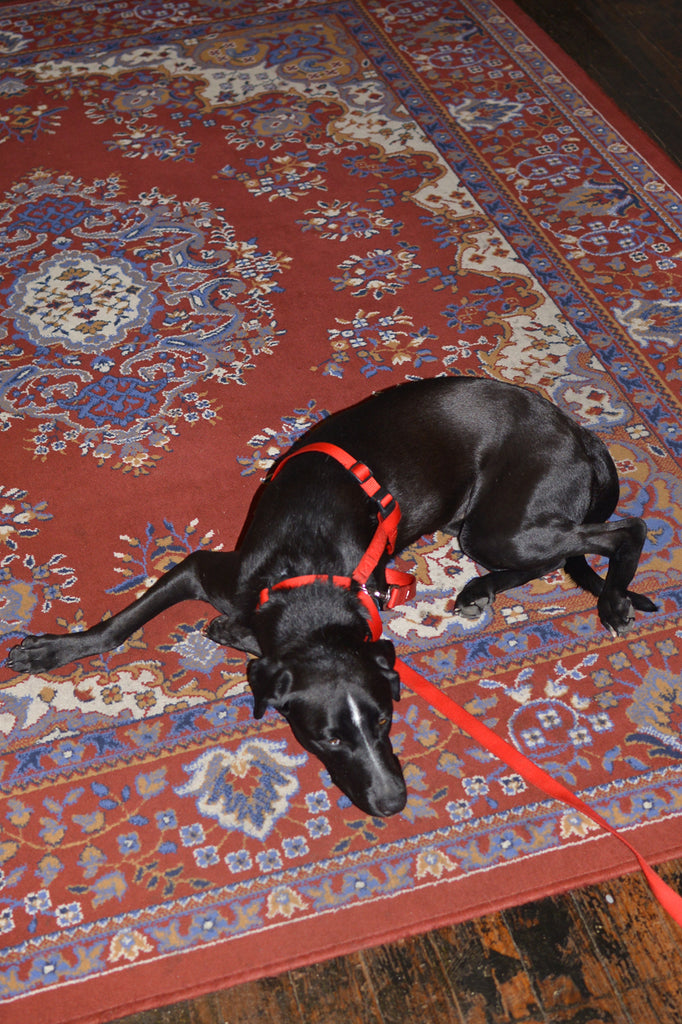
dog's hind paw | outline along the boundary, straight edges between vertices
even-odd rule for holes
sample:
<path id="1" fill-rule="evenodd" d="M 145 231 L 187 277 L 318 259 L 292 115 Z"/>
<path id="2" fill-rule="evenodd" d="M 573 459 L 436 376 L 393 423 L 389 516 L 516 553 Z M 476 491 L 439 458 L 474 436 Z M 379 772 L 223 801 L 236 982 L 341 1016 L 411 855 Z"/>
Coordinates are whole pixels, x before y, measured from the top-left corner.
<path id="1" fill-rule="evenodd" d="M 658 610 L 658 606 L 650 599 L 646 596 L 629 590 L 627 593 L 635 609 L 649 613 L 655 612 Z"/>
<path id="2" fill-rule="evenodd" d="M 618 594 L 608 594 L 605 590 L 599 597 L 597 609 L 600 620 L 613 636 L 624 636 L 629 632 L 636 618 L 634 606 L 628 597 Z"/>

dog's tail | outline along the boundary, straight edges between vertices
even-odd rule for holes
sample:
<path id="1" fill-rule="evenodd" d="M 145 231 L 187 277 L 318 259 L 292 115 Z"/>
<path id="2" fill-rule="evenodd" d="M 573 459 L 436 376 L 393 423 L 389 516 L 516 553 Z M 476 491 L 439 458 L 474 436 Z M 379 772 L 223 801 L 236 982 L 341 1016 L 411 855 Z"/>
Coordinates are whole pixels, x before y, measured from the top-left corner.
<path id="1" fill-rule="evenodd" d="M 577 585 L 596 597 L 600 595 L 604 586 L 604 580 L 588 563 L 583 555 L 569 557 L 565 563 L 565 568 L 568 574 Z M 641 611 L 650 612 L 656 611 L 657 607 L 647 596 L 628 590 L 627 595 L 630 599 L 634 608 Z"/>

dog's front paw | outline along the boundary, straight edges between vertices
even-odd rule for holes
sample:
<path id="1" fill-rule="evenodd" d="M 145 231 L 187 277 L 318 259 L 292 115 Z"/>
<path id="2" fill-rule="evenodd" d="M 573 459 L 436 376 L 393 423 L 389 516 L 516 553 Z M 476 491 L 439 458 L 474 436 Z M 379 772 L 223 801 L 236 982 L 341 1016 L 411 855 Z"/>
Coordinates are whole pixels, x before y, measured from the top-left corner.
<path id="1" fill-rule="evenodd" d="M 9 651 L 7 663 L 10 668 L 19 673 L 26 673 L 38 671 L 48 671 L 67 663 L 73 659 L 68 642 L 70 638 L 68 635 L 58 635 L 47 634 L 36 636 L 26 636 L 21 644 L 16 646 Z"/>
<path id="2" fill-rule="evenodd" d="M 454 601 L 454 613 L 471 620 L 480 619 L 485 609 L 494 601 L 494 595 L 489 592 L 484 583 L 485 577 L 477 577 L 467 583 Z"/>
<path id="3" fill-rule="evenodd" d="M 477 619 L 481 617 L 485 609 L 492 601 L 485 595 L 465 603 L 456 601 L 454 607 L 455 613 L 460 615 L 465 618 L 472 620 Z"/>
<path id="4" fill-rule="evenodd" d="M 222 615 L 210 621 L 205 629 L 205 634 L 215 643 L 260 656 L 261 649 L 253 633 L 246 627 L 238 622 L 232 616 Z"/>
<path id="5" fill-rule="evenodd" d="M 631 628 L 635 620 L 635 611 L 631 600 L 627 597 L 619 594 L 602 592 L 598 602 L 598 614 L 601 622 L 613 635 L 624 636 Z"/>

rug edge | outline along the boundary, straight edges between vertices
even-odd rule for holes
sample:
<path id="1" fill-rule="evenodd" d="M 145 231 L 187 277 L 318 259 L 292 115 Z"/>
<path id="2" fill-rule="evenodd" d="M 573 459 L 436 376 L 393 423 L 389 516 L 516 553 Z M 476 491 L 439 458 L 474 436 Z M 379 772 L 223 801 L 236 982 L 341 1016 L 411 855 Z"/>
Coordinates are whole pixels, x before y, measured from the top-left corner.
<path id="1" fill-rule="evenodd" d="M 588 72 L 555 41 L 552 37 L 512 0 L 490 0 L 493 4 L 525 34 L 559 70 L 579 92 L 583 94 L 600 115 L 612 125 L 653 169 L 674 189 L 682 191 L 682 169 L 654 138 L 650 135 L 590 76 Z"/>
<path id="2" fill-rule="evenodd" d="M 151 962 L 126 965 L 126 1000 L 107 999 L 105 1007 L 102 1002 L 103 991 L 116 985 L 119 972 L 67 983 L 56 989 L 44 989 L 3 1003 L 3 1024 L 24 1024 L 29 1014 L 38 1021 L 49 1008 L 50 1024 L 112 1024 L 129 1016 L 186 1002 L 252 982 L 277 977 L 282 974 L 447 927 L 589 886 L 608 883 L 624 877 L 639 874 L 646 884 L 633 858 L 618 849 L 610 835 L 595 835 L 570 847 L 543 852 L 542 868 L 548 879 L 538 887 L 537 880 L 527 893 L 508 885 L 496 885 L 496 891 L 514 892 L 513 899 L 498 896 L 472 918 L 470 908 L 434 914 L 413 923 L 405 913 L 400 927 L 385 928 L 370 936 L 365 925 L 361 944 L 352 938 L 354 918 L 361 919 L 366 908 L 362 904 L 342 910 L 343 926 L 331 929 L 328 914 L 315 917 L 312 930 L 308 920 L 300 923 L 300 930 L 322 936 L 337 935 L 337 942 L 305 949 L 294 956 L 274 956 L 266 963 L 234 970 L 234 965 L 218 966 L 231 940 L 206 947 L 178 951 Z M 656 855 L 648 853 L 647 846 L 657 846 L 655 834 L 670 823 L 654 821 L 626 831 L 655 865 L 682 856 L 682 846 L 679 841 L 664 847 L 659 843 Z M 562 871 L 547 870 L 547 864 L 569 857 L 574 860 L 577 849 L 585 863 L 567 885 L 561 882 Z M 205 972 L 207 959 L 212 965 L 209 979 L 197 984 L 178 983 L 178 957 L 182 957 L 183 976 L 189 980 L 195 972 L 194 965 L 199 959 Z M 238 936 L 243 959 L 244 945 L 255 951 L 268 937 L 260 932 Z M 519 865 L 516 861 L 494 867 L 495 879 L 518 872 Z M 422 891 L 408 894 L 398 894 L 397 899 L 413 898 L 423 903 Z M 471 878 L 460 876 L 452 881 L 453 888 L 458 882 Z M 272 948 L 276 949 L 276 926 L 270 934 L 274 939 Z M 338 933 L 344 931 L 349 936 L 338 942 Z M 439 888 L 438 905 L 443 906 L 442 892 Z M 173 986 L 164 990 L 164 979 Z M 130 996 L 131 983 L 137 995 Z M 667 920 L 663 910 L 659 909 L 662 919 Z M 156 993 L 145 997 L 145 990 Z"/>

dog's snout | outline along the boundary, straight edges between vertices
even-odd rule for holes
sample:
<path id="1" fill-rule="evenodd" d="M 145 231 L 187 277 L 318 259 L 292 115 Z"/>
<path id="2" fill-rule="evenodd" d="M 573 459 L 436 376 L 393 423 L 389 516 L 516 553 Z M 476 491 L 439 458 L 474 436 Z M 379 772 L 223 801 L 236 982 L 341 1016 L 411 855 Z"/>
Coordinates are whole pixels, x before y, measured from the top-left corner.
<path id="1" fill-rule="evenodd" d="M 368 810 L 370 814 L 380 817 L 388 817 L 400 812 L 404 807 L 407 801 L 407 789 L 403 774 L 398 759 L 393 756 L 390 768 L 379 777 L 375 778 L 367 794 Z"/>
<path id="2" fill-rule="evenodd" d="M 399 760 L 388 746 L 370 761 L 355 758 L 333 766 L 327 764 L 332 780 L 352 802 L 359 809 L 372 816 L 385 818 L 398 813 L 404 808 L 407 801 L 407 788 Z"/>
<path id="3" fill-rule="evenodd" d="M 374 815 L 380 817 L 388 817 L 400 812 L 405 806 L 407 799 L 407 793 L 405 784 L 403 780 L 402 785 L 396 786 L 392 791 L 384 793 L 373 802 L 375 808 L 370 812 Z"/>

